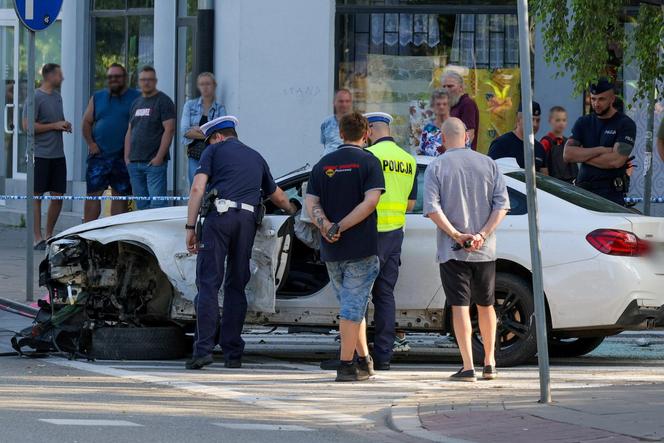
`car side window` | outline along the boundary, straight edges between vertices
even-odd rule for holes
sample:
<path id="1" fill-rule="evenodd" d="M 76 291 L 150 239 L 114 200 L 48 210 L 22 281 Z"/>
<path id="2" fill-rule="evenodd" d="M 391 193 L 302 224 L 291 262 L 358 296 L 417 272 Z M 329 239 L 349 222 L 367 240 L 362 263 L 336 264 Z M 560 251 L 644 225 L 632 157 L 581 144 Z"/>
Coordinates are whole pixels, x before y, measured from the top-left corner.
<path id="1" fill-rule="evenodd" d="M 523 215 L 527 214 L 527 198 L 524 194 L 509 187 L 507 187 L 510 204 L 510 210 L 507 215 Z"/>
<path id="2" fill-rule="evenodd" d="M 303 178 L 297 179 L 281 185 L 280 186 L 288 198 L 289 200 L 294 199 L 298 201 L 302 206 L 304 201 L 304 191 L 308 182 L 307 178 Z M 283 211 L 266 199 L 265 201 L 266 209 L 266 214 L 271 214 L 282 215 Z"/>
<path id="3" fill-rule="evenodd" d="M 508 187 L 508 192 L 511 210 L 509 211 L 508 215 L 523 215 L 527 214 L 527 200 L 525 195 L 520 192 Z M 423 214 L 423 202 L 424 178 L 426 167 L 418 167 L 417 176 L 416 178 L 418 187 L 417 200 L 414 208 L 408 213 L 413 214 Z"/>

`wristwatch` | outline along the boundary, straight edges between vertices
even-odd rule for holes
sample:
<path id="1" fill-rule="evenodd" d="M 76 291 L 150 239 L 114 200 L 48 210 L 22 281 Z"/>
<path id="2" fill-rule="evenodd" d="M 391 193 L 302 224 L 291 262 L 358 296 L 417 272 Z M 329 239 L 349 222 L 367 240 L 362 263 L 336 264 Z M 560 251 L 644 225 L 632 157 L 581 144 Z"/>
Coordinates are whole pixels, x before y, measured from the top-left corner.
<path id="1" fill-rule="evenodd" d="M 196 228 L 196 226 L 194 225 L 185 224 L 185 229 L 188 230 L 195 230 Z"/>

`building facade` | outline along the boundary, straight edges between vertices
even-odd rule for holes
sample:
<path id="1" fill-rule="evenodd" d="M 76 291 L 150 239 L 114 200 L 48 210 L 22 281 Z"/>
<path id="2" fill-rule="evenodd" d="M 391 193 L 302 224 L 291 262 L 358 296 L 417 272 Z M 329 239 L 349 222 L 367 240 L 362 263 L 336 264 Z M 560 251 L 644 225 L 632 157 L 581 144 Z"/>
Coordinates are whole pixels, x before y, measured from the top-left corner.
<path id="1" fill-rule="evenodd" d="M 61 63 L 65 77 L 62 91 L 66 118 L 73 123 L 74 133 L 64 136 L 68 170 L 68 193 L 83 196 L 87 150 L 81 134 L 82 116 L 91 92 L 104 86 L 106 66 L 117 61 L 128 67 L 131 85 L 137 87 L 137 73 L 142 65 L 153 65 L 157 71 L 158 88 L 174 99 L 180 113 L 186 100 L 195 96 L 196 57 L 211 57 L 219 84 L 218 98 L 229 112 L 240 117 L 239 136 L 265 156 L 276 176 L 317 161 L 322 151 L 318 136 L 321 121 L 332 112 L 333 91 L 341 86 L 352 90 L 358 111 L 382 110 L 394 114 L 397 140 L 406 148 L 415 150 L 423 121 L 430 115 L 428 107 L 430 93 L 439 86 L 440 74 L 444 69 L 457 69 L 466 78 L 467 90 L 480 106 L 479 150 L 486 151 L 492 138 L 512 129 L 519 101 L 520 76 L 516 2 L 512 0 L 271 0 L 65 0 L 59 18 L 49 30 L 37 34 L 37 68 L 47 62 Z M 25 135 L 18 124 L 27 89 L 25 48 L 26 34 L 15 17 L 12 0 L 0 0 L 0 84 L 4 122 L 0 139 L 0 195 L 25 193 Z M 570 125 L 584 112 L 583 97 L 572 97 L 572 83 L 565 77 L 554 78 L 556 69 L 544 63 L 540 33 L 535 30 L 533 52 L 534 95 L 544 109 L 560 104 L 569 110 Z M 169 192 L 180 196 L 188 192 L 185 146 L 179 145 L 179 129 L 170 153 Z M 214 35 L 201 35 L 196 17 L 202 3 L 214 7 Z M 645 134 L 645 112 L 638 107 L 631 111 L 640 127 L 636 164 L 642 159 Z M 654 195 L 664 195 L 664 168 L 655 155 Z M 627 67 L 621 67 L 623 95 L 629 102 L 629 84 L 635 73 Z M 202 39 L 212 39 L 213 54 L 198 54 L 197 46 Z M 642 177 L 636 176 L 631 194 L 642 195 Z M 1 202 L 6 208 L 20 210 L 25 205 L 18 202 Z M 64 210 L 80 214 L 82 203 L 69 204 Z M 547 128 L 545 115 L 538 138 Z M 661 106 L 656 119 L 662 119 Z"/>

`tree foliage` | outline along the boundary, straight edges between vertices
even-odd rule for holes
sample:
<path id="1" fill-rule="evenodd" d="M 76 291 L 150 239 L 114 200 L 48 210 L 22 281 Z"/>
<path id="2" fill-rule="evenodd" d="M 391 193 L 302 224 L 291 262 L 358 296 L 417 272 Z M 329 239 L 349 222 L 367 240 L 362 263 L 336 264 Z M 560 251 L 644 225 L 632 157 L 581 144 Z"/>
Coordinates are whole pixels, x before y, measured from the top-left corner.
<path id="1" fill-rule="evenodd" d="M 541 24 L 546 55 L 544 60 L 561 68 L 560 76 L 563 72 L 569 73 L 575 85 L 575 93 L 581 93 L 592 83 L 604 76 L 612 77 L 610 46 L 614 52 L 625 54 L 624 63 L 633 64 L 639 69 L 639 79 L 635 98 L 652 100 L 656 82 L 664 78 L 664 11 L 660 7 L 642 2 L 638 6 L 638 15 L 628 15 L 629 8 L 636 2 L 627 0 L 532 0 L 530 2 L 534 19 Z M 631 40 L 625 30 L 625 23 L 635 24 Z M 662 98 L 663 92 L 660 87 L 657 98 Z"/>

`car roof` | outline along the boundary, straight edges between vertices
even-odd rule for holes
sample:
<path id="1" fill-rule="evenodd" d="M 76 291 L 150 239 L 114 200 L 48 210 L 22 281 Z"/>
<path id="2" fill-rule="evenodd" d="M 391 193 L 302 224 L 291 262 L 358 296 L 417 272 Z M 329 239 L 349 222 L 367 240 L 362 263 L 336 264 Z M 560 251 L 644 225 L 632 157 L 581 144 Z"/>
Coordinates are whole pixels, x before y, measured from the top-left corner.
<path id="1" fill-rule="evenodd" d="M 504 174 L 517 171 L 522 171 L 523 169 L 518 166 L 515 158 L 501 158 L 496 161 L 500 171 Z M 280 182 L 288 181 L 291 179 L 310 172 L 312 168 L 311 164 L 307 164 L 281 176 L 275 181 Z M 419 166 L 427 166 L 438 158 L 424 155 L 414 155 L 415 158 Z"/>

